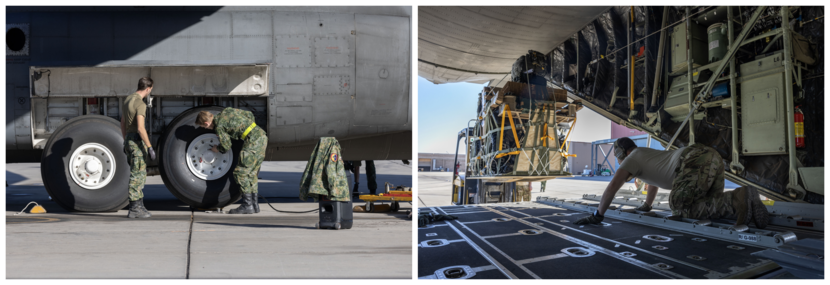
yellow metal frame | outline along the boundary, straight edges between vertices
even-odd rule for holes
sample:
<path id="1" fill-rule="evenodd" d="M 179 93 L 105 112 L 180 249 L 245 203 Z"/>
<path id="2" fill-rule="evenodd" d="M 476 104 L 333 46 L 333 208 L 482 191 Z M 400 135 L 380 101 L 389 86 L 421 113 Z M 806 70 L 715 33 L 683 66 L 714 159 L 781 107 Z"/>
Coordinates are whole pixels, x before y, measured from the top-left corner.
<path id="1" fill-rule="evenodd" d="M 412 197 L 384 195 L 386 193 L 380 193 L 382 194 L 374 195 L 369 194 L 365 195 L 360 195 L 359 198 L 367 202 L 388 201 L 392 202 L 393 201 L 399 201 L 410 202 L 412 201 Z M 411 195 L 413 193 L 410 191 L 389 191 L 389 194 L 396 194 L 400 195 L 403 194 L 407 194 Z"/>
<path id="2" fill-rule="evenodd" d="M 520 144 L 513 119 L 510 113 L 510 109 L 508 104 L 504 104 L 504 111 L 502 116 L 501 125 L 499 145 L 499 151 L 503 151 L 503 142 L 505 121 L 505 117 L 509 117 L 508 118 L 514 138 L 516 144 L 516 148 L 521 148 Z M 495 158 L 500 158 L 504 156 L 511 155 L 515 155 L 521 153 L 518 151 L 512 151 L 514 152 L 503 153 L 496 155 Z"/>

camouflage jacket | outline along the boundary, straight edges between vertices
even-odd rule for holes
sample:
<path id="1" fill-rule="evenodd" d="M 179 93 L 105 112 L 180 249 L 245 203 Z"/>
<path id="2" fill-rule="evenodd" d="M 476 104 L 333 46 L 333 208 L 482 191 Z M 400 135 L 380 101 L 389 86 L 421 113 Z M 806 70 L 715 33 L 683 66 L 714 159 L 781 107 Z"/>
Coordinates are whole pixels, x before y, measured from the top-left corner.
<path id="1" fill-rule="evenodd" d="M 307 164 L 301 180 L 299 198 L 305 202 L 308 198 L 312 198 L 316 201 L 326 196 L 333 201 L 350 201 L 349 190 L 345 171 L 343 161 L 340 155 L 340 146 L 338 141 L 333 137 L 322 137 L 315 147 Z"/>
<path id="2" fill-rule="evenodd" d="M 224 153 L 231 148 L 232 144 L 231 139 L 240 140 L 245 131 L 255 120 L 252 112 L 228 107 L 214 117 L 213 123 L 216 134 L 219 138 L 220 144 L 216 147 L 222 153 Z"/>

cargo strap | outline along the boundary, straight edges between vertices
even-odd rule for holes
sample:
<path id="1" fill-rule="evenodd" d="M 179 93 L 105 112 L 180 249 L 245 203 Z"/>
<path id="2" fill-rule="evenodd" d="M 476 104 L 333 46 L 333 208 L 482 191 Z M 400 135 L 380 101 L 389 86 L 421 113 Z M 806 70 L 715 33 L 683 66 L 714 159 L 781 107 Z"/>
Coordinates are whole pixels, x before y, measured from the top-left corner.
<path id="1" fill-rule="evenodd" d="M 500 134 L 499 151 L 502 151 L 503 147 L 503 142 L 505 121 L 505 117 L 508 117 L 516 146 L 516 148 L 521 148 L 520 144 L 513 119 L 512 120 L 512 115 L 510 111 L 509 105 L 504 104 L 504 111 L 502 116 Z M 514 152 L 503 153 L 496 155 L 495 158 L 500 158 L 504 156 L 510 155 L 514 155 L 519 154 L 519 151 L 512 151 Z"/>
<path id="2" fill-rule="evenodd" d="M 547 147 L 547 140 L 554 140 L 554 138 L 550 136 L 547 132 L 548 128 L 548 124 L 546 123 L 544 123 L 542 133 L 542 135 L 540 139 L 542 141 L 543 145 L 543 147 Z M 542 112 L 546 111 L 547 107 L 547 105 L 543 105 L 541 110 Z"/>
<path id="3" fill-rule="evenodd" d="M 251 130 L 257 126 L 255 123 L 252 123 L 245 131 L 242 135 L 242 139 L 244 140 L 250 132 Z"/>
<path id="4" fill-rule="evenodd" d="M 573 124 L 565 138 L 564 142 L 561 146 L 560 144 L 560 154 L 564 157 L 577 157 L 577 155 L 575 154 L 568 154 L 566 153 L 570 150 L 566 148 L 565 152 L 561 152 L 562 148 L 567 142 L 570 134 L 573 130 L 575 127 L 577 120 L 577 116 L 578 115 L 574 114 L 574 119 Z"/>

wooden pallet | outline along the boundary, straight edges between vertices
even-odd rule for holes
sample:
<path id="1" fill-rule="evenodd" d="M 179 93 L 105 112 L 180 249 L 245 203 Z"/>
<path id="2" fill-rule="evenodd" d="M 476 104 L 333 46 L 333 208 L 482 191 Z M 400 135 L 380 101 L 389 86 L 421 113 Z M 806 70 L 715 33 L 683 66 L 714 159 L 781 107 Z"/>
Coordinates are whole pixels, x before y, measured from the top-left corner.
<path id="1" fill-rule="evenodd" d="M 545 99 L 548 101 L 563 102 L 567 102 L 567 90 L 561 89 L 531 85 L 517 82 L 507 82 L 504 87 L 500 88 L 496 87 L 485 87 L 481 93 L 484 104 L 489 104 L 492 109 L 504 103 L 504 95 L 511 94 L 518 97 L 522 94 L 527 94 L 531 97 Z"/>

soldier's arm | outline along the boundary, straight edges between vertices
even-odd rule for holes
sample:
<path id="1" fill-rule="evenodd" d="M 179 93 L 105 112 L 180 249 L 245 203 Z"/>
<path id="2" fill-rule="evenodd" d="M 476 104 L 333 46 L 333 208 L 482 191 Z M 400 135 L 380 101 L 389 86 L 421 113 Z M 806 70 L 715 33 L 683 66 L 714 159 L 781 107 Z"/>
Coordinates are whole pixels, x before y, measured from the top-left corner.
<path id="1" fill-rule="evenodd" d="M 137 115 L 136 118 L 138 125 L 138 132 L 145 145 L 147 148 L 151 148 L 152 146 L 149 139 L 148 135 L 145 129 L 145 125 L 144 124 L 145 120 L 143 115 Z"/>
<path id="2" fill-rule="evenodd" d="M 604 215 L 605 212 L 610 205 L 614 197 L 618 191 L 625 182 L 630 174 L 627 170 L 622 169 L 618 169 L 614 176 L 607 186 L 602 196 L 601 202 L 597 209 L 600 215 Z"/>
<path id="3" fill-rule="evenodd" d="M 217 125 L 216 124 L 215 129 L 216 134 L 219 138 L 219 142 L 221 143 L 217 146 L 217 150 L 219 150 L 219 152 L 224 153 L 231 148 L 232 145 L 230 137 L 224 127 Z"/>

